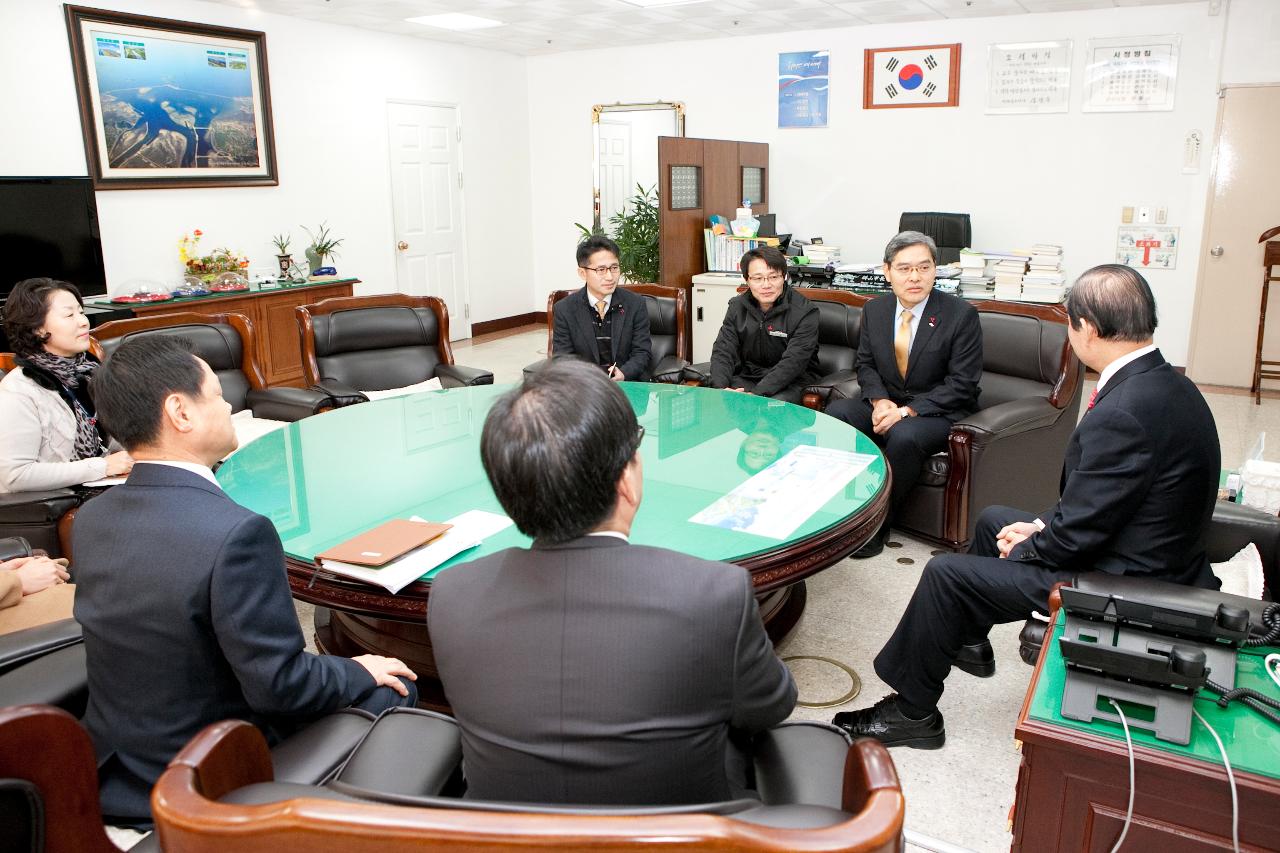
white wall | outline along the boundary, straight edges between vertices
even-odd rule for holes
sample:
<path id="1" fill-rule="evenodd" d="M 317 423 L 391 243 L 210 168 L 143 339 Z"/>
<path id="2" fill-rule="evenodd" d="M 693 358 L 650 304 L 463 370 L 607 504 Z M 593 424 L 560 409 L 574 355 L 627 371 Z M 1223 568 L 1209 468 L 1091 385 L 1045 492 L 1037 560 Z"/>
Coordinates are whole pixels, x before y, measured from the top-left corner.
<path id="1" fill-rule="evenodd" d="M 1227 84 L 1252 83 L 1280 83 L 1280 3 L 1275 0 L 1229 0 L 1229 7 L 1225 3 L 1228 22 L 1225 53 L 1222 68 L 1222 83 Z"/>
<path id="2" fill-rule="evenodd" d="M 1205 2 L 1188 4 L 869 26 L 544 56 L 529 59 L 533 193 L 541 214 L 535 222 L 535 293 L 544 293 L 571 280 L 572 223 L 590 214 L 591 105 L 599 102 L 677 100 L 686 102 L 688 136 L 770 142 L 770 208 L 799 235 L 818 235 L 843 246 L 846 260 L 877 259 L 904 209 L 971 212 L 976 247 L 994 249 L 1043 241 L 1063 243 L 1069 275 L 1112 259 L 1122 205 L 1167 206 L 1170 224 L 1181 226 L 1182 245 L 1176 270 L 1150 272 L 1163 317 L 1157 338 L 1171 362 L 1185 365 L 1210 162 L 1207 151 L 1199 175 L 1181 175 L 1183 135 L 1195 128 L 1212 140 L 1225 15 L 1209 16 Z M 1086 40 L 1093 36 L 1182 34 L 1175 109 L 1165 113 L 1081 113 Z M 1062 115 L 985 116 L 987 46 L 993 42 L 1074 40 L 1070 111 Z M 960 107 L 952 109 L 861 110 L 864 48 L 962 42 Z M 831 50 L 831 115 L 828 129 L 777 129 L 775 95 L 778 51 Z M 1275 0 L 1236 0 L 1230 26 L 1249 33 Z M 1254 75 L 1258 69 L 1240 67 L 1238 74 Z"/>
<path id="3" fill-rule="evenodd" d="M 228 245 L 246 252 L 256 265 L 274 263 L 270 234 L 292 231 L 296 258 L 307 241 L 300 227 L 327 220 L 336 236 L 344 238 L 336 264 L 341 273 L 361 277 L 365 294 L 396 290 L 385 103 L 390 98 L 461 104 L 472 320 L 481 321 L 535 310 L 528 258 L 531 253 L 527 97 L 524 57 L 308 21 L 193 0 L 107 0 L 94 7 L 266 31 L 280 185 L 273 187 L 98 192 L 108 283 L 115 287 L 136 276 L 170 282 L 180 273 L 176 243 L 183 233 L 199 227 L 205 234 L 204 245 Z M 0 28 L 7 46 L 0 54 L 0 101 L 6 105 L 0 144 L 0 175 L 85 175 L 86 166 L 62 5 L 54 0 L 0 0 Z M 504 252 L 491 250 L 499 229 Z"/>

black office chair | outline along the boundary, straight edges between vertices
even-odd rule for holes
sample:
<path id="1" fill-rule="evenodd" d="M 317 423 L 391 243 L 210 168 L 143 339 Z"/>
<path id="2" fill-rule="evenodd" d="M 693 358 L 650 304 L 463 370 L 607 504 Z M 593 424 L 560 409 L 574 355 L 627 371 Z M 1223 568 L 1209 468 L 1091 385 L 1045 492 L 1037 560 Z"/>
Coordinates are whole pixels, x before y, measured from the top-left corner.
<path id="1" fill-rule="evenodd" d="M 444 388 L 493 384 L 493 372 L 455 364 L 449 337 L 449 311 L 442 299 L 431 296 L 420 297 L 397 293 L 370 296 L 333 298 L 294 308 L 301 344 L 304 382 L 332 393 L 343 405 L 367 400 L 360 392 L 401 388 L 438 378 Z"/>
<path id="2" fill-rule="evenodd" d="M 899 231 L 918 231 L 934 239 L 939 251 L 939 264 L 945 264 L 958 261 L 960 250 L 972 246 L 972 231 L 969 213 L 905 212 L 900 215 Z"/>

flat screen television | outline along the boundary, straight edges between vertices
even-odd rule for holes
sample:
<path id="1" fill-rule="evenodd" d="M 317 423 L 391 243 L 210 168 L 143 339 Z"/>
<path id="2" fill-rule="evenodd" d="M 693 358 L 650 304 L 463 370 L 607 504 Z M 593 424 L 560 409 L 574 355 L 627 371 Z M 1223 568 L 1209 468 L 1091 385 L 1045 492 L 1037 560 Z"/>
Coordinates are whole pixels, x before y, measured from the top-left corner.
<path id="1" fill-rule="evenodd" d="M 33 277 L 51 277 L 72 282 L 84 296 L 105 295 L 107 291 L 94 189 L 89 177 L 0 177 L 0 303 L 4 303 L 16 282 Z"/>

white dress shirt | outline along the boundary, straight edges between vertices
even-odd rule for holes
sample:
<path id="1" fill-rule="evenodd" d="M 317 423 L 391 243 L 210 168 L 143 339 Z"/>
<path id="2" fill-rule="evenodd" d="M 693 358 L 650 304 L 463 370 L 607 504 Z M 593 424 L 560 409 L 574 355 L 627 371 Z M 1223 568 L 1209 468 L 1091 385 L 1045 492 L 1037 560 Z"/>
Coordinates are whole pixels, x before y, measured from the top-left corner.
<path id="1" fill-rule="evenodd" d="M 182 469 L 198 475 L 214 485 L 220 488 L 220 485 L 209 467 L 195 463 L 183 461 L 163 460 L 139 460 L 134 464 L 151 464 L 164 465 Z"/>
<path id="2" fill-rule="evenodd" d="M 1100 374 L 1096 387 L 1096 391 L 1100 392 L 1107 382 L 1124 366 L 1158 349 L 1156 345 L 1150 344 L 1116 359 L 1106 366 Z"/>
<path id="3" fill-rule="evenodd" d="M 904 307 L 899 300 L 896 304 L 896 309 L 892 318 L 891 341 L 896 341 L 897 334 L 903 311 L 910 312 L 912 316 L 910 330 L 910 336 L 908 346 L 908 353 L 914 342 L 919 324 L 929 300 L 929 296 L 911 308 Z"/>

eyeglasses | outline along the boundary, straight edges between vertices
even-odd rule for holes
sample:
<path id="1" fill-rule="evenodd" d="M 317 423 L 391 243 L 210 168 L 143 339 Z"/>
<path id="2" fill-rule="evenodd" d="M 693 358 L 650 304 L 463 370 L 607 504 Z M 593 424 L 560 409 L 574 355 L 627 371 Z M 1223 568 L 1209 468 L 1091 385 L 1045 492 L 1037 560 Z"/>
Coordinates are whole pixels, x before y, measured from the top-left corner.
<path id="1" fill-rule="evenodd" d="M 934 271 L 935 265 L 931 262 L 927 262 L 918 265 L 900 264 L 892 266 L 893 271 L 900 275 L 907 275 L 914 271 L 923 276 L 928 274 Z"/>
<path id="2" fill-rule="evenodd" d="M 638 425 L 636 434 L 635 447 L 633 454 L 639 452 L 645 433 L 645 427 L 642 425 Z"/>
<path id="3" fill-rule="evenodd" d="M 607 266 L 591 267 L 583 266 L 580 268 L 592 272 L 601 277 L 608 275 L 617 276 L 620 272 L 620 264 L 615 264 Z"/>
<path id="4" fill-rule="evenodd" d="M 785 277 L 783 274 L 775 273 L 765 276 L 756 275 L 748 277 L 747 280 L 751 285 L 761 285 L 766 283 L 773 284 L 777 284 L 783 281 Z"/>

